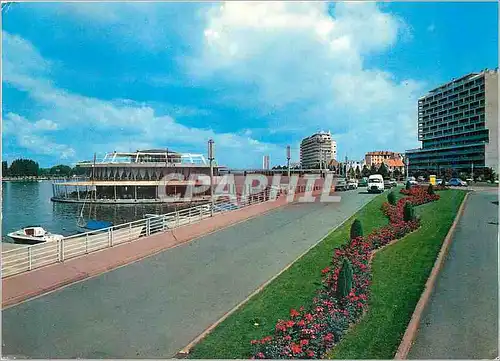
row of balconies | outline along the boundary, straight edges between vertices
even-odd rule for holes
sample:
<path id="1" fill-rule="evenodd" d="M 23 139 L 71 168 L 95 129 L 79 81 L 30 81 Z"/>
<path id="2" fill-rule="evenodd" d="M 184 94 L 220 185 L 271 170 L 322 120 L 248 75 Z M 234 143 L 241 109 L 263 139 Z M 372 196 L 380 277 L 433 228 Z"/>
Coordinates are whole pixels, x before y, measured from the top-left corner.
<path id="1" fill-rule="evenodd" d="M 439 131 L 432 134 L 426 134 L 425 137 L 421 134 L 418 135 L 418 139 L 422 141 L 426 140 L 441 139 L 445 136 L 447 136 L 447 134 L 443 134 L 443 131 Z M 485 126 L 481 124 L 477 124 L 475 127 L 474 131 L 479 131 L 486 130 Z M 470 131 L 456 132 L 449 135 L 457 136 L 456 135 L 466 134 L 470 133 Z"/>
<path id="2" fill-rule="evenodd" d="M 477 123 L 484 122 L 485 114 L 478 114 L 474 115 L 470 114 L 472 115 L 463 116 L 459 118 L 451 119 L 445 119 L 441 118 L 440 121 L 435 121 L 426 123 L 419 125 L 419 129 L 424 133 L 431 132 L 435 130 L 439 130 L 444 128 L 448 128 L 459 125 L 464 125 L 473 124 Z"/>
<path id="3" fill-rule="evenodd" d="M 476 100 L 484 99 L 484 93 L 480 88 L 480 92 L 476 91 L 472 94 L 467 97 L 459 97 L 459 94 L 457 94 L 448 98 L 444 98 L 435 104 L 431 103 L 423 104 L 419 102 L 419 111 L 425 111 L 430 112 L 434 108 L 440 109 L 451 104 L 458 105 L 455 103 L 462 104 L 465 102 L 470 102 Z"/>
<path id="4" fill-rule="evenodd" d="M 451 83 L 445 84 L 440 92 L 436 94 L 430 94 L 419 101 L 419 102 L 423 102 L 435 100 L 438 100 L 448 95 L 462 90 L 471 88 L 474 86 L 480 86 L 484 84 L 484 77 L 482 76 L 472 81 L 469 79 L 465 79 L 459 82 L 455 83 Z"/>

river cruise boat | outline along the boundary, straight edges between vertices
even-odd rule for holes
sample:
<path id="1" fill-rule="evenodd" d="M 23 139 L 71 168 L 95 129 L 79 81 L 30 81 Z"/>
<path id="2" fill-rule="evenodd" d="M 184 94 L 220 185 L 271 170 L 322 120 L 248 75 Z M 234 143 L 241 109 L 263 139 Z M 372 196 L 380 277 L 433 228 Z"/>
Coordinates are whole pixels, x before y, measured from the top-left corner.
<path id="1" fill-rule="evenodd" d="M 8 237 L 14 240 L 14 243 L 31 245 L 41 243 L 57 241 L 64 238 L 64 235 L 54 234 L 48 232 L 43 228 L 39 226 L 30 226 L 14 232 L 8 233 Z"/>
<path id="2" fill-rule="evenodd" d="M 107 153 L 101 161 L 87 161 L 79 162 L 76 166 L 85 170 L 85 176 L 76 179 L 53 182 L 53 194 L 52 201 L 57 202 L 91 203 L 110 204 L 138 204 L 142 203 L 189 202 L 206 201 L 210 199 L 210 191 L 195 195 L 189 199 L 184 199 L 187 186 L 193 182 L 189 180 L 192 173 L 210 176 L 210 164 L 202 154 L 180 153 L 166 149 L 151 149 L 132 152 L 115 152 Z M 171 196 L 167 199 L 159 195 L 159 188 L 163 187 L 162 179 L 172 173 L 180 174 L 182 179 L 169 180 L 163 191 L 163 195 Z M 222 168 L 214 162 L 213 169 L 215 182 Z M 173 196 L 180 194 L 180 198 L 173 200 Z"/>

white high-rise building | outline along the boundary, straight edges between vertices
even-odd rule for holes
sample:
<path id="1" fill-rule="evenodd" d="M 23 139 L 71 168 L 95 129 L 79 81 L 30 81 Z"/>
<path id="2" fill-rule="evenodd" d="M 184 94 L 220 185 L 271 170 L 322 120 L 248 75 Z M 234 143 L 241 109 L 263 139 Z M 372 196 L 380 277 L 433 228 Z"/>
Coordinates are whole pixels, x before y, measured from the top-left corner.
<path id="1" fill-rule="evenodd" d="M 270 168 L 270 156 L 268 155 L 264 155 L 263 158 L 263 169 L 265 170 L 269 170 Z"/>
<path id="2" fill-rule="evenodd" d="M 336 141 L 333 140 L 330 131 L 326 132 L 318 132 L 302 140 L 300 147 L 300 162 L 302 168 L 307 169 L 322 167 L 323 169 L 332 160 L 336 160 L 337 156 L 337 146 Z"/>

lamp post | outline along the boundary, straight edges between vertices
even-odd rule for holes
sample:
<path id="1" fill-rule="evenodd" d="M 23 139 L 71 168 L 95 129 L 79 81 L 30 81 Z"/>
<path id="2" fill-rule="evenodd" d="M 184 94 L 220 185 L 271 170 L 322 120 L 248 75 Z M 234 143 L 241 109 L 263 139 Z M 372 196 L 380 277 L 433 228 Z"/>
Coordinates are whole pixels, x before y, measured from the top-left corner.
<path id="1" fill-rule="evenodd" d="M 289 145 L 288 144 L 286 151 L 287 162 L 288 174 L 288 182 L 290 182 L 290 165 L 291 153 L 291 149 Z"/>
<path id="2" fill-rule="evenodd" d="M 208 156 L 210 167 L 210 188 L 211 208 L 211 215 L 213 218 L 214 210 L 214 202 L 213 181 L 213 170 L 214 150 L 214 142 L 211 138 L 208 142 Z"/>

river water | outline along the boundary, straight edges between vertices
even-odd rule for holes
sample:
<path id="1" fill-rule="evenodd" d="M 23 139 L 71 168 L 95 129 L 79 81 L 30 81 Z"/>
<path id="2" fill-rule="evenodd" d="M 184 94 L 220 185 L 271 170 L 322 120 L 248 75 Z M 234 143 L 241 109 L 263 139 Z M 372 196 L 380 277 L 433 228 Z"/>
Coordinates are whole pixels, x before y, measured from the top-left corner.
<path id="1" fill-rule="evenodd" d="M 75 224 L 82 209 L 82 204 L 51 202 L 52 188 L 51 181 L 31 182 L 8 181 L 2 183 L 2 241 L 7 242 L 13 241 L 6 235 L 10 232 L 29 226 L 39 225 L 50 232 L 67 236 L 83 231 Z M 165 213 L 175 210 L 175 206 L 167 205 L 94 205 L 85 204 L 84 209 L 84 217 L 88 220 L 90 213 L 93 219 L 109 221 L 118 224 L 144 218 L 145 213 Z"/>

